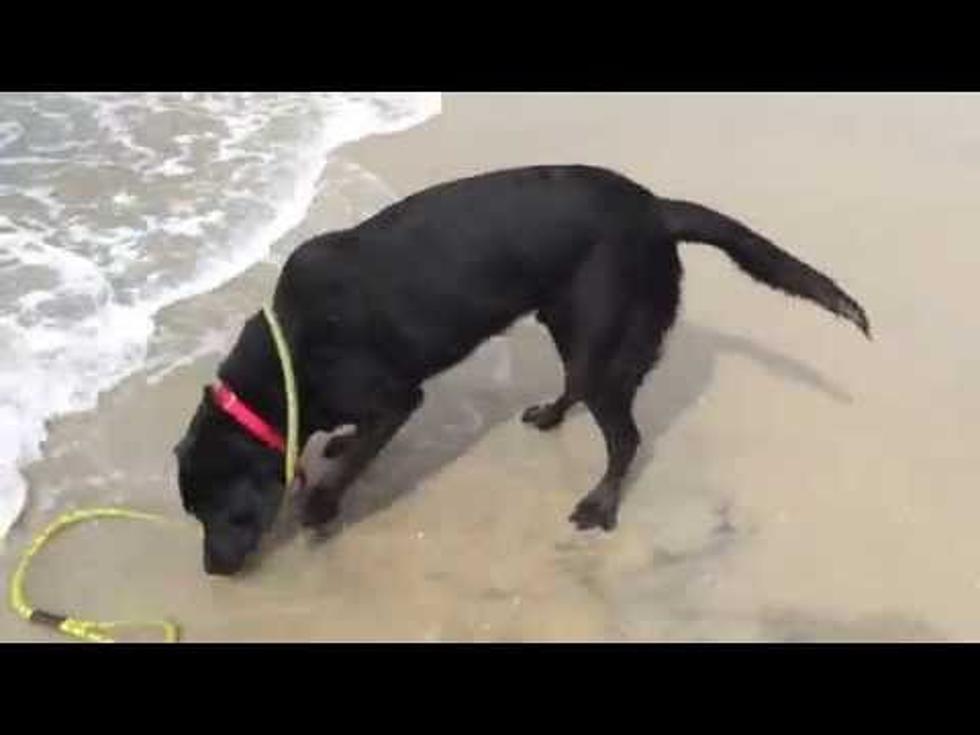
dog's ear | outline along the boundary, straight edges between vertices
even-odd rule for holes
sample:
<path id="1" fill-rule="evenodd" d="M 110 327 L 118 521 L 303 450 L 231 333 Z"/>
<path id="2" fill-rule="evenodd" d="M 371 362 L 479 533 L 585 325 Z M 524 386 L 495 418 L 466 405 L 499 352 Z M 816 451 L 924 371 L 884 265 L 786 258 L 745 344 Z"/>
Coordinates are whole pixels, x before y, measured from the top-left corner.
<path id="1" fill-rule="evenodd" d="M 190 479 L 192 475 L 191 460 L 191 454 L 188 450 L 192 439 L 192 433 L 190 430 L 177 444 L 173 450 L 177 463 L 178 487 L 184 509 L 188 513 L 193 513 L 192 492 L 190 486 Z"/>
<path id="2" fill-rule="evenodd" d="M 191 449 L 198 438 L 202 419 L 202 408 L 208 405 L 211 398 L 211 386 L 206 384 L 203 388 L 203 399 L 183 436 L 172 449 L 178 465 L 178 484 L 182 502 L 185 511 L 192 513 L 194 509 L 193 497 L 194 493 L 190 483 L 195 471 L 194 453 Z"/>
<path id="3" fill-rule="evenodd" d="M 188 492 L 184 483 L 179 483 L 180 487 L 180 494 L 183 510 L 189 514 L 194 514 L 195 510 L 195 506 L 192 501 L 190 492 Z"/>

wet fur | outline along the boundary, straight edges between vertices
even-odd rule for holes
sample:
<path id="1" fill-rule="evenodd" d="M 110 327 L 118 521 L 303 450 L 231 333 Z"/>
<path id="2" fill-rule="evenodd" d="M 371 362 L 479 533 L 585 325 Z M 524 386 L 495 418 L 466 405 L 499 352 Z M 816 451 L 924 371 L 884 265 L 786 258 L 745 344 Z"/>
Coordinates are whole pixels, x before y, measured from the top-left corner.
<path id="1" fill-rule="evenodd" d="M 682 271 L 677 245 L 683 240 L 720 246 L 750 277 L 794 296 L 804 297 L 847 319 L 869 334 L 868 320 L 860 306 L 829 279 L 738 222 L 700 205 L 657 198 L 644 188 L 609 170 L 583 166 L 543 166 L 495 172 L 436 186 L 402 200 L 352 229 L 320 235 L 297 248 L 286 262 L 275 290 L 274 305 L 292 350 L 301 402 L 301 442 L 316 431 L 352 424 L 357 431 L 331 442 L 304 501 L 303 520 L 310 526 L 324 525 L 338 513 L 343 492 L 422 402 L 422 382 L 462 360 L 482 342 L 532 311 L 552 335 L 565 370 L 565 389 L 556 400 L 525 410 L 522 420 L 544 431 L 558 426 L 570 406 L 583 401 L 602 431 L 609 463 L 599 483 L 575 506 L 569 519 L 579 528 L 615 528 L 622 482 L 641 438 L 631 412 L 635 392 L 660 355 L 661 345 L 677 314 Z M 205 569 L 223 575 L 237 571 L 274 519 L 284 493 L 281 456 L 253 440 L 204 396 L 178 450 L 182 502 L 205 525 Z M 261 313 L 249 318 L 218 375 L 276 427 L 285 427 L 285 408 L 280 367 Z"/>

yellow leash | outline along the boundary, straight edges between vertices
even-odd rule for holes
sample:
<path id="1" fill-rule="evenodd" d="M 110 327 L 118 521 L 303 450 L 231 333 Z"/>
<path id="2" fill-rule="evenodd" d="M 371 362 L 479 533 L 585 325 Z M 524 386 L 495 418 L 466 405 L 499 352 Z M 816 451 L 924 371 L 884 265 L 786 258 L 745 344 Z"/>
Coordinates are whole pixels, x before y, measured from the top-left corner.
<path id="1" fill-rule="evenodd" d="M 25 620 L 53 628 L 65 634 L 88 642 L 99 643 L 115 642 L 110 633 L 119 627 L 158 627 L 163 630 L 164 641 L 170 643 L 179 642 L 180 628 L 176 623 L 163 619 L 153 620 L 93 621 L 47 611 L 30 605 L 23 590 L 28 565 L 51 537 L 66 527 L 88 520 L 106 518 L 145 520 L 157 522 L 174 522 L 164 517 L 144 512 L 115 507 L 105 507 L 70 511 L 60 516 L 37 536 L 22 555 L 10 579 L 9 602 L 14 611 Z M 294 476 L 298 450 L 298 404 L 291 356 L 280 326 L 272 310 L 267 306 L 263 306 L 263 312 L 272 333 L 282 368 L 287 400 L 287 443 L 285 457 L 286 487 L 290 484 Z"/>
<path id="2" fill-rule="evenodd" d="M 118 518 L 137 519 L 164 522 L 169 519 L 143 512 L 111 507 L 70 511 L 62 515 L 38 535 L 23 554 L 11 578 L 9 600 L 12 608 L 25 620 L 54 628 L 67 635 L 91 642 L 115 642 L 109 633 L 118 627 L 160 627 L 164 633 L 164 641 L 175 642 L 179 639 L 179 629 L 176 624 L 166 620 L 117 621 L 105 622 L 87 620 L 31 607 L 24 594 L 24 582 L 28 565 L 44 544 L 59 531 L 68 526 L 96 518 Z"/>
<path id="3" fill-rule="evenodd" d="M 287 402 L 287 430 L 285 460 L 285 478 L 286 488 L 290 486 L 294 477 L 298 453 L 298 434 L 299 410 L 294 371 L 289 348 L 273 310 L 266 304 L 262 310 L 272 334 L 281 366 Z"/>

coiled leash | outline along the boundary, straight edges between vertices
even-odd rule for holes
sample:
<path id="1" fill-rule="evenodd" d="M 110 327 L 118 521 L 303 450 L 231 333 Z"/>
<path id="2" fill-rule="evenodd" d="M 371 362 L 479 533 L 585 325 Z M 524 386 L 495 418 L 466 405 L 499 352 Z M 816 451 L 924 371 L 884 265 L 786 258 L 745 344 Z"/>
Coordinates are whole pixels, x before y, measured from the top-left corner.
<path id="1" fill-rule="evenodd" d="M 9 602 L 14 611 L 27 621 L 53 628 L 68 636 L 95 643 L 108 643 L 116 641 L 110 634 L 117 628 L 161 628 L 165 643 L 179 642 L 180 629 L 177 623 L 165 619 L 149 620 L 94 621 L 34 608 L 28 603 L 24 590 L 26 571 L 31 561 L 51 538 L 64 528 L 85 521 L 100 518 L 128 519 L 172 523 L 177 522 L 162 516 L 141 511 L 115 507 L 103 507 L 70 511 L 60 516 L 36 537 L 22 555 L 10 579 Z M 291 357 L 279 324 L 272 310 L 266 305 L 262 310 L 272 334 L 282 369 L 287 399 L 287 440 L 285 450 L 285 473 L 287 488 L 294 478 L 298 449 L 298 403 Z"/>
<path id="2" fill-rule="evenodd" d="M 162 628 L 165 642 L 177 642 L 179 638 L 179 626 L 167 620 L 92 621 L 31 607 L 27 601 L 23 588 L 28 565 L 50 538 L 64 528 L 84 521 L 99 518 L 121 518 L 165 522 L 170 520 L 157 515 L 115 507 L 105 507 L 71 511 L 62 515 L 39 534 L 23 554 L 11 578 L 9 596 L 11 607 L 25 620 L 53 628 L 67 635 L 90 642 L 115 642 L 110 633 L 115 629 L 123 627 Z"/>

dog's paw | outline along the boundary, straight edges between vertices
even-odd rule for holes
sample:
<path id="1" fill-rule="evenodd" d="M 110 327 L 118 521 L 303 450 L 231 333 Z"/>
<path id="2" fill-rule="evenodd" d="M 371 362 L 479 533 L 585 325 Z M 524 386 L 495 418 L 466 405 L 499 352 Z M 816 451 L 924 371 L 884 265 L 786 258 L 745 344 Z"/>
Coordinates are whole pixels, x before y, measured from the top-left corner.
<path id="1" fill-rule="evenodd" d="M 317 529 L 323 527 L 339 515 L 340 508 L 339 503 L 335 498 L 327 497 L 322 493 L 314 493 L 308 497 L 302 505 L 300 513 L 300 521 L 303 527 Z"/>
<path id="2" fill-rule="evenodd" d="M 529 407 L 523 413 L 521 418 L 522 422 L 531 424 L 535 426 L 540 430 L 545 431 L 553 428 L 559 425 L 563 419 L 563 412 L 557 409 L 554 404 L 543 404 Z"/>
<path id="3" fill-rule="evenodd" d="M 608 532 L 613 530 L 617 526 L 618 504 L 615 498 L 606 493 L 595 494 L 591 493 L 579 501 L 568 520 L 580 531 L 598 527 Z"/>
<path id="4" fill-rule="evenodd" d="M 326 459 L 333 459 L 338 457 L 347 452 L 356 437 L 351 434 L 342 434 L 330 438 L 323 450 L 321 456 Z"/>

